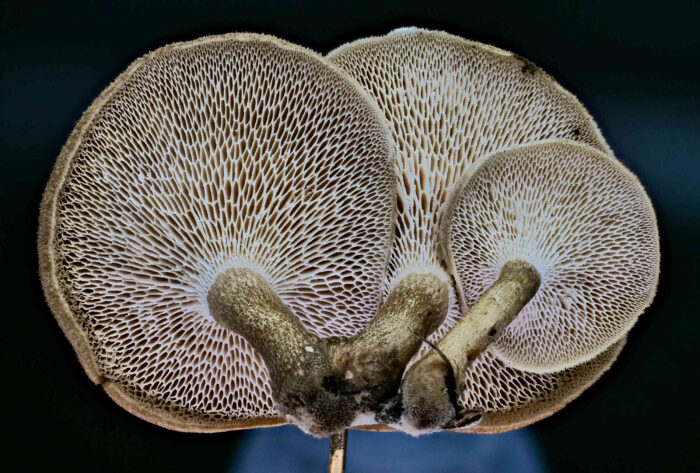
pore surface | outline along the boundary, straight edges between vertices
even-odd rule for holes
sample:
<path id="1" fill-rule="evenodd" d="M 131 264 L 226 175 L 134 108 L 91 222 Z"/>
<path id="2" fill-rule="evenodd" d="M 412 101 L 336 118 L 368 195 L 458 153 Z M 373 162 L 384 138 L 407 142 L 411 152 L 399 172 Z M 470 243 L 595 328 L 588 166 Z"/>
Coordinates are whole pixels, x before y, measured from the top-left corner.
<path id="1" fill-rule="evenodd" d="M 221 327 L 209 315 L 205 296 L 218 274 L 230 267 L 247 266 L 261 273 L 309 331 L 320 336 L 349 336 L 365 325 L 378 308 L 389 248 L 394 207 L 391 142 L 378 109 L 354 83 L 315 54 L 273 38 L 251 35 L 230 35 L 166 47 L 136 62 L 92 106 L 65 148 L 47 189 L 41 225 L 46 247 L 39 246 L 46 265 L 53 262 L 52 275 L 44 275 L 48 295 L 56 288 L 57 301 L 48 296 L 58 320 L 81 333 L 91 353 L 89 372 L 97 372 L 116 399 L 152 421 L 187 430 L 218 424 L 229 426 L 260 416 L 274 416 L 267 374 L 262 360 L 241 337 Z"/>
<path id="2" fill-rule="evenodd" d="M 553 372 L 585 362 L 602 352 L 624 335 L 651 301 L 655 292 L 659 268 L 658 233 L 653 209 L 639 181 L 616 160 L 590 147 L 563 140 L 555 140 L 514 148 L 488 156 L 456 192 L 447 217 L 450 221 L 445 244 L 451 250 L 455 274 L 469 306 L 497 279 L 503 265 L 510 260 L 522 259 L 536 267 L 541 277 L 541 284 L 536 294 L 492 344 L 491 350 L 510 366 L 533 372 Z"/>
<path id="3" fill-rule="evenodd" d="M 397 218 L 386 289 L 390 290 L 408 272 L 443 271 L 444 267 L 436 245 L 441 209 L 454 185 L 480 156 L 493 151 L 524 143 L 550 138 L 567 138 L 588 144 L 607 152 L 608 147 L 591 118 L 575 97 L 561 88 L 543 71 L 511 53 L 444 33 L 409 28 L 395 31 L 386 36 L 370 38 L 350 43 L 330 53 L 328 57 L 360 82 L 376 100 L 389 121 L 397 148 L 396 171 L 398 187 Z M 447 318 L 430 340 L 437 341 L 461 316 L 454 293 Z"/>

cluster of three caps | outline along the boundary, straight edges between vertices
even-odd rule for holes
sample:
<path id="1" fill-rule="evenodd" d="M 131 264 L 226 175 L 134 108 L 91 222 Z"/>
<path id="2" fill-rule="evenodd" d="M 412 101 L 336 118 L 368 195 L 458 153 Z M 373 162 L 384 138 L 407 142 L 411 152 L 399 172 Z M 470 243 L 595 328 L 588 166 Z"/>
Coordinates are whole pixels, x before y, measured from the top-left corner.
<path id="1" fill-rule="evenodd" d="M 269 372 L 259 354 L 244 339 L 212 320 L 206 298 L 218 275 L 230 268 L 245 267 L 261 275 L 313 336 L 349 338 L 366 326 L 388 292 L 412 273 L 436 275 L 451 293 L 447 317 L 431 340 L 440 340 L 512 260 L 526 260 L 538 270 L 542 283 L 535 297 L 479 357 L 459 369 L 461 403 L 485 416 L 472 433 L 518 428 L 555 411 L 593 382 L 616 358 L 626 333 L 653 296 L 658 272 L 658 240 L 652 207 L 637 180 L 616 161 L 592 120 L 577 100 L 537 68 L 510 53 L 440 33 L 406 30 L 346 45 L 325 58 L 290 43 L 259 35 L 229 35 L 166 47 L 137 61 L 95 101 L 71 135 L 52 174 L 42 205 L 39 246 L 43 286 L 50 305 L 86 370 L 119 404 L 149 421 L 177 430 L 212 431 L 282 423 L 273 406 Z"/>

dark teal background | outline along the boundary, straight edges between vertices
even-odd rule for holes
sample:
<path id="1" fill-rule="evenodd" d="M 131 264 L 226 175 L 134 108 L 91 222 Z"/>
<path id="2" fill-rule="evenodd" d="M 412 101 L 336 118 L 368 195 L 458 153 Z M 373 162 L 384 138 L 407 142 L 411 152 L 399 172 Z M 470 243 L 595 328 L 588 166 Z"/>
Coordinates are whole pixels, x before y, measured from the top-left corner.
<path id="1" fill-rule="evenodd" d="M 172 432 L 150 425 L 126 413 L 89 381 L 44 302 L 38 280 L 35 248 L 38 201 L 55 159 L 78 118 L 100 91 L 137 57 L 167 43 L 232 31 L 267 32 L 325 53 L 347 41 L 409 25 L 436 28 L 513 51 L 535 62 L 578 96 L 598 122 L 617 157 L 641 178 L 657 210 L 662 241 L 662 274 L 657 298 L 635 327 L 618 362 L 602 380 L 563 411 L 529 430 L 548 470 L 565 472 L 630 471 L 697 471 L 700 467 L 698 424 L 698 375 L 700 228 L 700 4 L 696 2 L 504 2 L 401 1 L 393 5 L 376 1 L 223 2 L 36 2 L 4 0 L 0 6 L 0 247 L 2 266 L 2 310 L 0 314 L 0 410 L 4 438 L 0 444 L 0 471 L 226 471 L 239 453 L 243 433 L 197 435 Z M 442 471 L 456 468 L 449 453 L 435 454 L 431 441 L 409 444 L 435 463 L 427 471 Z M 492 437 L 508 455 L 508 436 Z M 350 455 L 363 456 L 360 446 L 353 450 L 351 434 Z"/>

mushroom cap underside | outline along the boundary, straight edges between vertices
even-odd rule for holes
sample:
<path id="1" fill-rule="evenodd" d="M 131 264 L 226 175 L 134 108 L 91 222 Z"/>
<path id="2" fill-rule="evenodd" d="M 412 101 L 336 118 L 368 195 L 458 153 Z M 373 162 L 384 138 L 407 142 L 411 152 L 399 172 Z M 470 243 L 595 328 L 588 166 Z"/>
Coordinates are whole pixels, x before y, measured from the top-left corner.
<path id="1" fill-rule="evenodd" d="M 653 299 L 659 275 L 659 238 L 653 206 L 637 178 L 615 159 L 591 147 L 566 140 L 550 140 L 515 147 L 483 157 L 456 188 L 446 209 L 441 233 L 447 259 L 468 308 L 497 279 L 503 265 L 518 258 L 531 264 L 539 271 L 541 283 L 537 293 L 492 343 L 491 350 L 509 366 L 531 372 L 555 372 L 588 361 L 622 338 Z"/>
<path id="2" fill-rule="evenodd" d="M 219 272 L 235 266 L 249 267 L 263 275 L 309 331 L 321 336 L 351 335 L 367 324 L 379 305 L 393 229 L 394 206 L 393 145 L 385 120 L 370 97 L 352 79 L 314 52 L 268 36 L 231 34 L 167 46 L 137 60 L 99 96 L 78 123 L 59 156 L 42 200 L 38 245 L 42 283 L 47 302 L 91 379 L 100 384 L 121 406 L 154 423 L 178 430 L 211 431 L 282 423 L 273 407 L 267 373 L 262 358 L 239 336 L 218 325 L 207 312 L 206 293 Z"/>
<path id="3" fill-rule="evenodd" d="M 383 36 L 367 38 L 348 43 L 329 53 L 327 57 L 357 80 L 376 101 L 388 120 L 397 148 L 395 170 L 397 177 L 397 219 L 385 293 L 409 273 L 433 273 L 446 280 L 445 267 L 438 245 L 439 224 L 444 206 L 453 188 L 481 156 L 517 145 L 546 139 L 565 138 L 587 144 L 612 155 L 594 120 L 577 99 L 537 66 L 510 52 L 442 32 L 413 28 L 401 28 Z M 436 344 L 461 317 L 459 294 L 452 293 L 450 307 L 445 321 L 428 339 Z"/>

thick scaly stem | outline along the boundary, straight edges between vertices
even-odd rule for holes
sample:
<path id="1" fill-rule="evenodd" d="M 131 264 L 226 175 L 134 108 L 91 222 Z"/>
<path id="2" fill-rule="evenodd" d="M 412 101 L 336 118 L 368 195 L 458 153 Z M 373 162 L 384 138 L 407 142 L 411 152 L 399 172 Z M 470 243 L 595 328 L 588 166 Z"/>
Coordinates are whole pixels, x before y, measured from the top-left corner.
<path id="1" fill-rule="evenodd" d="M 468 366 L 515 317 L 536 292 L 540 283 L 540 277 L 536 269 L 527 262 L 516 260 L 505 264 L 498 279 L 477 301 L 474 305 L 438 344 L 437 348 L 449 362 L 451 367 L 440 354 L 434 351 L 430 353 L 409 369 L 401 384 L 403 423 L 407 431 L 414 433 L 428 432 L 436 429 L 460 425 L 474 419 L 474 413 L 461 412 L 457 400 L 457 393 L 464 389 L 464 374 Z"/>
<path id="2" fill-rule="evenodd" d="M 263 277 L 248 268 L 232 268 L 220 275 L 210 289 L 208 296 L 210 312 L 214 319 L 225 327 L 243 336 L 263 358 L 270 375 L 276 407 L 281 414 L 291 417 L 296 423 L 314 435 L 325 435 L 329 431 L 336 431 L 350 424 L 355 415 L 355 409 L 353 399 L 340 399 L 324 387 L 331 373 L 325 343 L 305 330 L 298 319 L 281 300 Z"/>
<path id="3" fill-rule="evenodd" d="M 405 366 L 420 347 L 421 339 L 426 337 L 442 323 L 446 314 L 449 297 L 448 286 L 433 275 L 411 274 L 404 278 L 391 292 L 373 320 L 364 330 L 351 339 L 329 345 L 329 351 L 332 365 L 341 390 L 348 393 L 362 393 L 362 410 L 372 410 L 376 404 L 397 391 Z"/>
<path id="4" fill-rule="evenodd" d="M 330 441 L 330 449 L 328 471 L 330 473 L 345 473 L 345 465 L 348 431 L 344 429 L 342 432 L 332 435 Z"/>
<path id="5" fill-rule="evenodd" d="M 317 436 L 335 435 L 348 427 L 359 413 L 374 410 L 379 402 L 396 392 L 405 366 L 420 346 L 420 337 L 427 337 L 442 321 L 447 310 L 448 288 L 437 277 L 430 275 L 411 275 L 397 285 L 368 327 L 351 339 L 322 340 L 306 331 L 297 318 L 284 304 L 264 278 L 250 269 L 234 267 L 219 275 L 208 294 L 210 312 L 215 320 L 225 327 L 243 336 L 263 358 L 269 371 L 276 408 L 307 432 Z"/>

